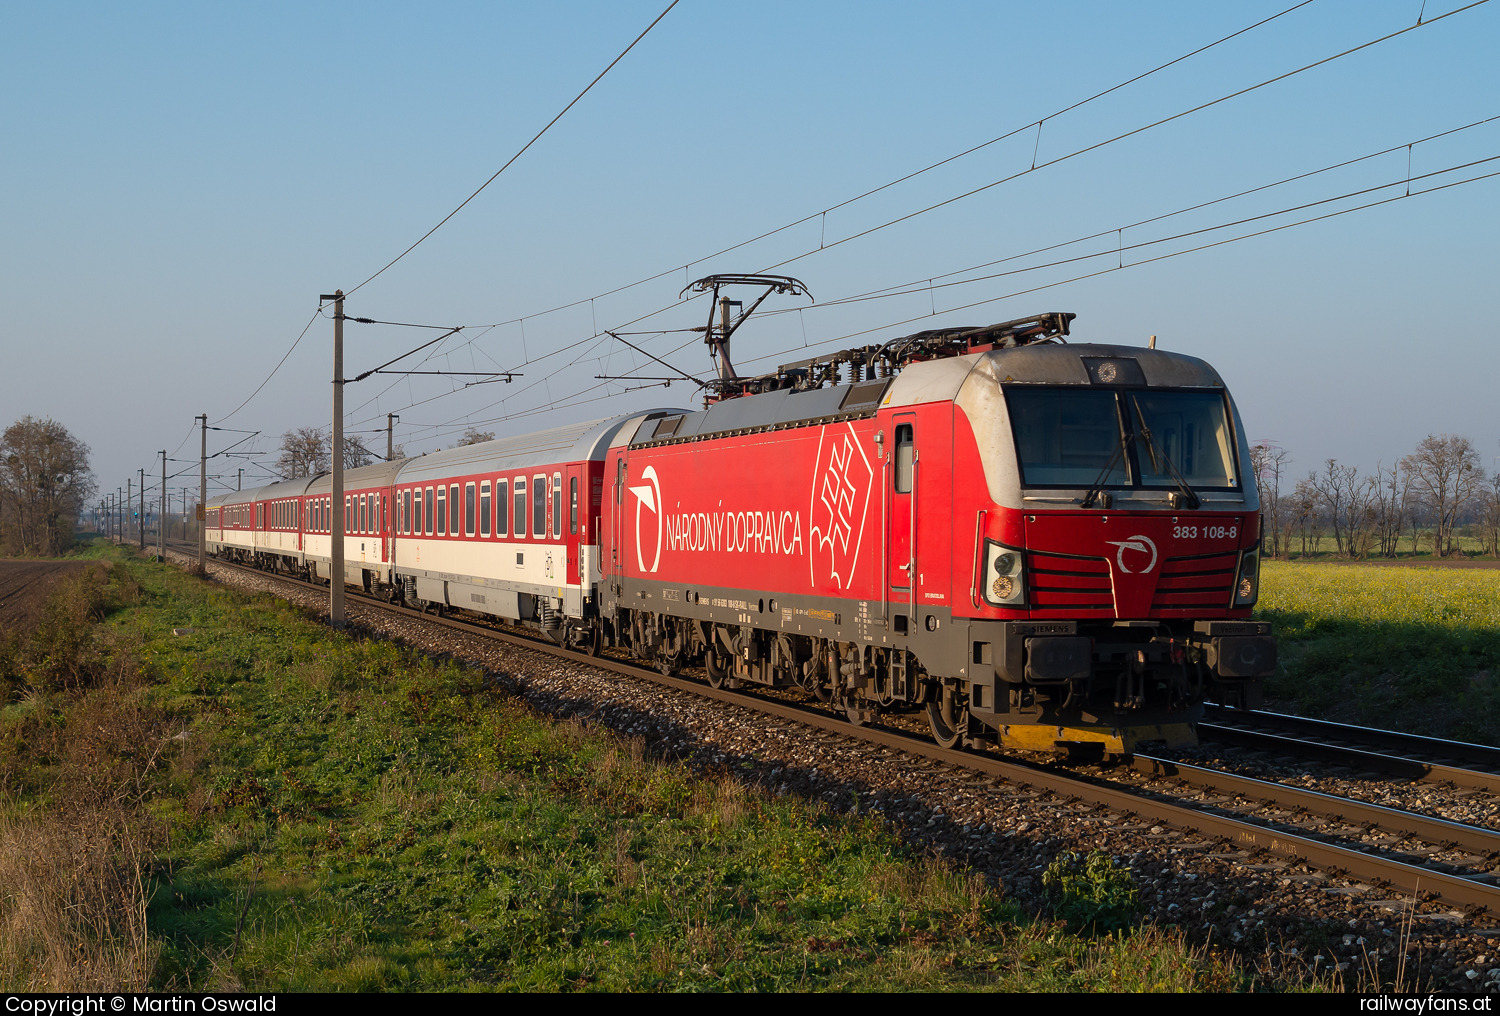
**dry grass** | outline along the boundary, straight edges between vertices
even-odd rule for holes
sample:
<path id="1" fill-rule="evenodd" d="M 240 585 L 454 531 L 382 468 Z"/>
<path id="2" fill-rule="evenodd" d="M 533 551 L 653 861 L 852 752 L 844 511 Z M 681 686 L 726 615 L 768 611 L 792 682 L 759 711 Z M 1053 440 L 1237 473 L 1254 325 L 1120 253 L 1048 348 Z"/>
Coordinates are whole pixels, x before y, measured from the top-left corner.
<path id="1" fill-rule="evenodd" d="M 159 951 L 147 934 L 145 887 L 147 843 L 128 813 L 118 808 L 102 807 L 71 812 L 0 819 L 0 984 L 7 990 L 62 992 L 117 990 L 145 991 L 149 985 Z"/>

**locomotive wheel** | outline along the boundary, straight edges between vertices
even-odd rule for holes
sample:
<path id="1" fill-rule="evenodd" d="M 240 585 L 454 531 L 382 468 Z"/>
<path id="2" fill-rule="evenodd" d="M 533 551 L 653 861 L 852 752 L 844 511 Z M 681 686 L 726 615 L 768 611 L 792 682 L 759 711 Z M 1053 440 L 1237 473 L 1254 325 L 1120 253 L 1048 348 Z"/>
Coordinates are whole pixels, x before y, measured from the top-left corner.
<path id="1" fill-rule="evenodd" d="M 961 709 L 956 690 L 945 683 L 938 697 L 930 700 L 927 705 L 929 724 L 935 741 L 942 747 L 951 749 L 962 744 L 967 730 L 968 720 L 967 713 Z"/>
<path id="2" fill-rule="evenodd" d="M 726 655 L 716 648 L 710 647 L 705 654 L 705 667 L 709 685 L 716 689 L 721 689 L 724 685 L 729 676 L 729 663 Z"/>
<path id="3" fill-rule="evenodd" d="M 591 625 L 573 629 L 570 633 L 573 639 L 574 648 L 592 657 L 599 656 L 602 646 L 602 633 L 599 625 Z"/>

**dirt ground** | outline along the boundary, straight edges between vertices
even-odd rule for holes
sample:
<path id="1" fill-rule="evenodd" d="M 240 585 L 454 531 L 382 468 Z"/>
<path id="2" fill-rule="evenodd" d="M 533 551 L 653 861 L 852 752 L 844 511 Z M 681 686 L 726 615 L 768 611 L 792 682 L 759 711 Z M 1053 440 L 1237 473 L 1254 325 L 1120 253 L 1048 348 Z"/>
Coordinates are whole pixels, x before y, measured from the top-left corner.
<path id="1" fill-rule="evenodd" d="M 0 560 L 0 634 L 25 633 L 34 625 L 50 592 L 64 577 L 90 565 L 86 562 L 66 561 Z"/>

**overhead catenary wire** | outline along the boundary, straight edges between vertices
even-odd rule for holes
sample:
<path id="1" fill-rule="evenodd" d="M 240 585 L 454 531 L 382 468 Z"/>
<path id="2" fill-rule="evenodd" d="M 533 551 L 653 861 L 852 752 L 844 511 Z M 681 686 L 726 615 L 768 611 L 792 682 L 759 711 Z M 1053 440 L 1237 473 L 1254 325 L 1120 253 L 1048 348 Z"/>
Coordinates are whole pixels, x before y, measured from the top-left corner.
<path id="1" fill-rule="evenodd" d="M 1124 80 L 1015 129 L 915 170 L 835 204 L 709 254 L 658 272 L 639 280 L 528 315 L 499 322 L 489 327 L 519 323 L 524 331 L 525 318 L 543 316 L 580 306 L 671 275 L 692 265 L 729 253 L 865 199 L 1052 120 L 1203 53 L 1309 5 L 1314 0 L 1303 0 L 1274 14 Z M 584 95 L 676 5 L 674 1 L 582 92 L 519 152 L 468 198 L 409 248 L 346 294 L 346 297 L 367 284 L 401 259 L 451 218 L 491 183 Z M 221 419 L 228 419 L 244 408 L 265 386 L 295 349 L 324 307 L 320 306 L 317 312 L 270 374 L 241 405 Z M 654 315 L 647 315 L 619 325 L 617 330 Z"/>
<path id="2" fill-rule="evenodd" d="M 1015 274 L 1087 260 L 1103 253 L 1113 253 L 1122 257 L 1126 251 L 1137 250 L 1170 241 L 1292 212 L 1332 201 L 1343 200 L 1378 189 L 1394 186 L 1415 178 L 1404 177 L 1399 181 L 1393 180 L 1376 188 L 1365 188 L 1318 200 L 1284 207 L 1271 212 L 1239 218 L 1204 228 L 1152 239 L 1128 245 L 1111 242 L 1108 252 L 1097 252 L 971 279 L 939 283 L 926 280 L 902 284 L 851 296 L 826 300 L 818 305 L 818 309 L 875 299 L 898 297 L 960 285 L 967 285 Z M 1294 182 L 1401 150 L 1412 145 L 1420 144 L 1494 122 L 1500 117 L 1489 117 L 1456 127 L 1313 170 L 1295 174 L 1269 183 L 1239 190 L 1230 194 L 1155 215 L 1121 226 L 1115 226 L 1083 236 L 1037 248 L 1031 251 L 984 263 L 980 265 L 932 276 L 931 279 L 941 279 L 1035 254 L 1057 249 L 1104 236 L 1114 236 L 1124 230 L 1159 221 Z M 585 352 L 545 376 L 554 377 L 583 358 Z M 420 404 L 431 403 L 454 392 L 436 394 L 402 409 L 408 409 Z M 1429 177 L 1451 172 L 1464 167 L 1456 166 L 1423 175 Z M 532 388 L 535 383 L 509 395 L 509 399 L 517 398 Z M 593 336 L 561 348 L 564 350 L 588 343 Z M 789 311 L 767 311 L 767 316 L 775 316 Z M 939 312 L 934 305 L 928 316 Z M 440 426 L 452 426 L 454 421 L 450 421 Z"/>
<path id="3" fill-rule="evenodd" d="M 1084 152 L 1094 150 L 1102 146 L 1124 138 L 1132 136 L 1141 132 L 1190 114 L 1220 103 L 1258 88 L 1264 87 L 1269 84 L 1286 79 L 1291 76 L 1316 67 L 1321 66 L 1331 61 L 1388 40 L 1414 30 L 1419 27 L 1424 27 L 1428 25 L 1435 24 L 1439 21 L 1478 7 L 1489 1 L 1487 0 L 1478 0 L 1474 3 L 1471 3 L 1457 9 L 1438 16 L 1428 21 L 1423 21 L 1416 25 L 1411 25 L 1394 32 L 1392 32 L 1370 41 L 1343 51 L 1315 62 L 1293 70 L 1248 87 L 1191 108 L 1175 114 L 1174 115 L 1137 128 L 1129 132 L 1096 143 L 1087 147 L 1052 160 L 1038 164 L 1035 168 L 1044 168 L 1049 165 L 1053 165 L 1068 158 L 1072 158 Z M 934 205 L 930 205 L 901 217 L 875 227 L 871 230 L 867 230 L 853 236 L 847 237 L 833 241 L 834 246 L 856 239 L 860 236 L 867 235 L 877 229 L 881 229 L 900 221 L 904 221 L 916 215 L 923 214 L 977 193 L 999 184 L 1004 180 L 985 185 L 985 187 L 969 191 Z M 598 333 L 595 334 L 564 346 L 541 354 L 535 357 L 528 357 L 526 363 L 536 362 L 574 350 L 577 350 L 588 345 L 590 341 L 596 338 Z M 629 324 L 638 323 L 672 308 L 679 304 L 674 303 L 655 311 L 640 316 L 625 324 L 617 327 L 622 328 Z M 417 405 L 426 403 L 453 393 L 452 391 L 441 395 L 433 396 L 432 398 L 419 400 L 413 399 L 406 408 Z M 778 265 L 782 265 L 787 264 L 796 259 L 807 256 L 818 251 L 808 251 L 794 258 L 779 262 Z M 1058 113 L 1049 114 L 1037 121 L 1033 121 L 1031 126 L 1045 122 L 1057 116 L 1061 111 Z M 864 195 L 860 195 L 834 206 L 830 206 L 830 208 L 842 207 L 852 201 L 857 200 Z M 900 182 L 900 179 L 909 179 L 913 174 L 907 174 L 906 176 L 876 189 L 878 190 L 888 186 L 892 186 L 896 183 Z M 1137 75 L 1136 77 L 1122 83 L 1114 88 L 1122 87 L 1132 81 L 1136 80 L 1145 75 Z M 674 269 L 653 276 L 650 278 L 659 278 L 665 275 L 671 274 L 678 269 Z M 555 377 L 557 372 L 554 372 L 539 380 L 544 386 L 548 378 Z M 578 306 L 587 300 L 580 300 L 568 305 L 560 305 L 558 309 L 567 306 Z M 1280 14 L 1285 14 L 1306 4 L 1299 4 L 1294 7 L 1289 8 Z M 572 358 L 569 365 L 578 361 L 586 352 Z M 742 244 L 727 248 L 718 253 L 723 253 L 744 245 Z M 511 321 L 516 321 L 521 323 L 524 328 L 525 317 L 513 319 Z M 759 239 L 772 234 L 768 233 L 748 241 L 744 243 L 754 242 L 754 239 Z M 1172 62 L 1177 62 L 1194 54 L 1190 53 Z M 806 221 L 815 216 L 809 216 L 797 221 L 800 222 Z M 1265 20 L 1249 27 L 1253 28 L 1265 23 Z M 472 343 L 477 336 L 469 337 L 469 343 L 466 344 Z M 508 396 L 514 398 L 522 393 L 518 392 Z M 622 288 L 629 288 L 627 287 L 620 287 L 609 292 L 618 292 Z M 1197 50 L 1192 53 L 1200 52 L 1207 47 L 1201 47 Z M 1238 35 L 1250 29 L 1248 28 L 1234 34 Z M 829 249 L 826 243 L 819 249 Z M 1077 104 L 1073 105 L 1064 109 L 1076 108 Z M 458 391 L 463 390 L 461 387 L 453 390 Z M 1029 169 L 1023 172 L 1031 172 L 1034 170 Z M 1092 97 L 1088 100 L 1082 100 L 1083 102 L 1091 101 Z M 544 311 L 538 313 L 548 313 L 551 311 Z M 934 163 L 934 167 L 942 163 Z M 501 322 L 497 324 L 504 324 L 509 322 Z M 1234 36 L 1226 36 L 1225 38 L 1231 38 Z M 779 229 L 771 233 L 782 231 Z M 526 315 L 534 317 L 539 315 Z M 718 256 L 716 255 L 710 255 L 709 257 Z M 873 193 L 876 191 L 872 191 L 868 193 Z M 527 386 L 528 389 L 533 386 Z M 1171 64 L 1161 65 L 1168 66 Z M 1113 90 L 1113 88 L 1105 92 Z"/>
<path id="4" fill-rule="evenodd" d="M 529 141 L 507 161 L 487 180 L 453 210 L 406 249 L 370 276 L 343 294 L 346 298 L 367 285 L 401 260 L 451 219 L 492 183 L 570 110 L 652 30 L 677 4 L 680 0 L 671 0 L 668 6 L 570 102 Z"/>
<path id="5" fill-rule="evenodd" d="M 519 317 L 497 322 L 497 326 L 518 323 L 581 306 L 666 277 L 807 223 L 985 149 L 997 143 L 1025 133 L 1048 121 L 1077 109 L 1272 22 L 1303 7 L 1309 6 L 1314 0 L 1302 1 L 1263 19 L 1126 79 L 1009 131 L 909 172 L 863 192 L 711 253 L 697 257 L 629 283 Z"/>
<path id="6" fill-rule="evenodd" d="M 954 203 L 987 191 L 1001 185 L 1080 156 L 1180 119 L 1306 72 L 1416 30 L 1430 26 L 1450 17 L 1487 4 L 1490 0 L 1475 0 L 1473 2 L 1423 22 L 1407 26 L 1331 55 L 1274 76 L 1146 124 L 1083 147 L 1041 163 L 1034 163 L 1027 168 L 992 181 L 981 186 L 897 217 L 851 235 L 828 243 L 821 241 L 819 247 L 811 247 L 798 254 L 766 266 L 760 271 L 769 272 L 841 245 L 870 235 L 884 229 L 945 207 Z M 824 213 L 820 211 L 788 225 L 709 256 L 713 257 L 782 231 L 790 226 L 811 220 Z M 680 305 L 679 300 L 624 323 L 621 328 L 650 318 Z M 994 140 L 1001 140 L 1053 118 L 1058 114 L 1050 114 L 1039 121 L 1033 121 L 1025 127 Z M 847 201 L 822 211 L 832 210 L 851 202 Z M 1143 73 L 1130 80 L 1138 80 L 1147 75 Z M 562 349 L 575 348 L 578 343 L 574 343 Z M 1067 108 L 1076 108 L 1084 103 L 1080 102 Z M 1293 7 L 1281 13 L 1287 13 L 1297 8 Z M 573 306 L 590 301 L 577 301 Z M 1242 34 L 1250 29 L 1245 29 L 1235 34 Z M 1201 47 L 1196 53 L 1210 47 Z M 591 338 L 598 336 L 597 330 Z M 883 187 L 870 192 L 875 193 Z M 850 201 L 859 200 L 858 196 Z"/>

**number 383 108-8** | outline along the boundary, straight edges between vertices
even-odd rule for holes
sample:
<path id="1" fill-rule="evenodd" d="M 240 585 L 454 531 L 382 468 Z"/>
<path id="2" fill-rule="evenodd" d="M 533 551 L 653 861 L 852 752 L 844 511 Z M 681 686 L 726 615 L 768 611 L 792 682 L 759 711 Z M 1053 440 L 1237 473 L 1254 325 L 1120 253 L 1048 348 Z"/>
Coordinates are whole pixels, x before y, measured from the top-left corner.
<path id="1" fill-rule="evenodd" d="M 1238 527 L 1234 525 L 1175 525 L 1172 534 L 1175 539 L 1235 539 L 1238 534 Z"/>

